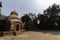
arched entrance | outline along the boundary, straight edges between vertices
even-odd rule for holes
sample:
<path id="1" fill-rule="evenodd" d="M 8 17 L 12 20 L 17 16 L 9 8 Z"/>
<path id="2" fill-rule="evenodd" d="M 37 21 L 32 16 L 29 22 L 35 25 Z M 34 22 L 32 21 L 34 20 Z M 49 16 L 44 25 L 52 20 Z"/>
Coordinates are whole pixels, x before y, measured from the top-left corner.
<path id="1" fill-rule="evenodd" d="M 19 24 L 16 25 L 16 29 L 18 32 L 19 28 Z"/>

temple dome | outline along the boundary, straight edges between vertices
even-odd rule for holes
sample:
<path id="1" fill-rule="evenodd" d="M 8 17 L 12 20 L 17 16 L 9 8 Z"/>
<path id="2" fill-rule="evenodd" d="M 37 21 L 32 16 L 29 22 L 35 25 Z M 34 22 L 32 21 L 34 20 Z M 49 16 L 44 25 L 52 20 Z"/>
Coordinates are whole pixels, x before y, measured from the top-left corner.
<path id="1" fill-rule="evenodd" d="M 20 21 L 20 19 L 17 12 L 16 11 L 12 11 L 9 17 L 9 19 L 19 19 Z"/>
<path id="2" fill-rule="evenodd" d="M 21 18 L 19 17 L 17 12 L 16 11 L 12 11 L 8 18 L 8 20 L 19 21 L 17 20 L 21 21 Z"/>
<path id="3" fill-rule="evenodd" d="M 16 11 L 12 11 L 10 15 L 14 15 L 13 14 L 18 16 L 18 13 Z"/>
<path id="4" fill-rule="evenodd" d="M 11 15 L 10 14 L 9 19 L 16 19 L 20 20 L 20 18 L 16 15 Z"/>

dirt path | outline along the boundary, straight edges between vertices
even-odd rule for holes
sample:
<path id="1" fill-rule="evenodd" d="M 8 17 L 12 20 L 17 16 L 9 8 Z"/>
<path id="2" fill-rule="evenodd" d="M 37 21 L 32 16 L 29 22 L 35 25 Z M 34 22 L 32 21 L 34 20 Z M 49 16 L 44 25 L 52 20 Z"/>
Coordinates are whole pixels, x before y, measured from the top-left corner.
<path id="1" fill-rule="evenodd" d="M 31 32 L 26 32 L 21 35 L 15 36 L 5 36 L 0 38 L 0 40 L 60 40 L 60 32 L 48 32 L 50 31 L 44 32 L 46 31 L 41 32 L 37 32 L 29 31 Z"/>

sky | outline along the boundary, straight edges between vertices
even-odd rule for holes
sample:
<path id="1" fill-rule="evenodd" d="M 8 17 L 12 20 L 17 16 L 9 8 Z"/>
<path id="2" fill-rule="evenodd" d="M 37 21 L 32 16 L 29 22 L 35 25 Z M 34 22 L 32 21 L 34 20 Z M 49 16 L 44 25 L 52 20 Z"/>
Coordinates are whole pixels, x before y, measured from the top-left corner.
<path id="1" fill-rule="evenodd" d="M 2 7 L 3 5 L 2 10 L 3 11 L 1 11 L 3 15 L 4 15 L 8 16 L 11 12 L 15 10 L 19 15 L 20 16 L 22 16 L 27 13 L 32 13 L 36 14 L 41 13 L 42 15 L 43 11 L 43 10 L 47 9 L 49 6 L 50 4 L 50 6 L 55 3 L 60 5 L 60 0 L 1 0 L 2 2 Z"/>

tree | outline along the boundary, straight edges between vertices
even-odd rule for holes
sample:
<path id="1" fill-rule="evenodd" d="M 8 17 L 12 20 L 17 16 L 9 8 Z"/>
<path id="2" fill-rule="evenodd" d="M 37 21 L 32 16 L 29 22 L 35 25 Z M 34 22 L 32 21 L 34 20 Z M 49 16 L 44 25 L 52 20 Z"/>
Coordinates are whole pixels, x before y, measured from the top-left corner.
<path id="1" fill-rule="evenodd" d="M 0 2 L 0 7 L 2 7 L 2 2 Z"/>
<path id="2" fill-rule="evenodd" d="M 37 18 L 40 22 L 38 25 L 38 29 L 41 30 L 47 30 L 47 21 L 48 17 L 43 14 L 38 14 L 38 18 Z"/>
<path id="3" fill-rule="evenodd" d="M 29 30 L 35 30 L 36 27 L 32 20 L 28 14 L 26 14 L 20 18 L 22 19 L 22 20 L 24 24 L 25 24 L 24 29 Z"/>
<path id="4" fill-rule="evenodd" d="M 21 17 L 22 21 L 24 24 L 24 28 L 25 30 L 29 30 L 28 23 L 29 19 L 30 21 L 31 19 L 26 13 L 25 15 Z"/>
<path id="5" fill-rule="evenodd" d="M 5 31 L 5 23 L 7 19 L 7 16 L 0 14 L 0 31 Z"/>
<path id="6" fill-rule="evenodd" d="M 32 19 L 28 16 L 30 15 L 25 14 L 25 15 L 21 17 L 21 18 L 23 22 L 23 23 L 28 21 Z"/>
<path id="7" fill-rule="evenodd" d="M 44 15 L 48 17 L 47 24 L 48 25 L 49 29 L 54 29 L 54 30 L 58 30 L 59 29 L 60 23 L 57 22 L 60 20 L 60 15 L 59 14 L 60 14 L 60 8 L 59 5 L 56 4 L 53 4 L 52 6 L 49 6 L 49 8 L 48 8 L 44 11 Z M 59 15 L 59 16 L 58 16 Z"/>
<path id="8" fill-rule="evenodd" d="M 31 13 L 28 14 L 29 16 L 32 20 L 32 21 L 37 18 L 35 14 Z"/>

